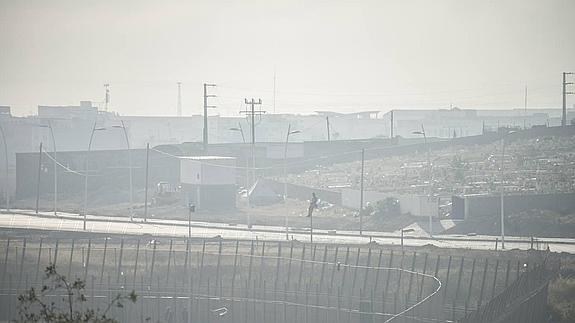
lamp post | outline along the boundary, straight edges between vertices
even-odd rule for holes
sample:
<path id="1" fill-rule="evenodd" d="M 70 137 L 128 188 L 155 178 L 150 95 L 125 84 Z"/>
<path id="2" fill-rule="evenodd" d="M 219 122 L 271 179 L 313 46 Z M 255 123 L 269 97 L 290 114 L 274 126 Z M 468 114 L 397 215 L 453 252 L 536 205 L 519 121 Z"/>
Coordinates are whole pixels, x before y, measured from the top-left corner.
<path id="1" fill-rule="evenodd" d="M 287 153 L 289 140 L 289 136 L 293 134 L 302 133 L 298 130 L 291 130 L 291 124 L 288 124 L 288 127 L 284 149 L 284 161 L 283 165 L 284 187 L 284 193 L 283 197 L 285 217 L 285 224 L 286 240 L 289 240 L 288 217 L 287 206 Z M 310 232 L 314 231 L 311 225 L 312 221 L 310 215 Z"/>
<path id="2" fill-rule="evenodd" d="M 9 191 L 8 184 L 9 180 L 8 163 L 8 152 L 6 136 L 2 126 L 0 125 L 0 133 L 2 136 L 3 144 L 4 148 L 5 162 L 5 170 L 4 191 L 5 195 L 6 211 L 8 212 L 10 211 L 9 194 L 8 189 Z"/>
<path id="3" fill-rule="evenodd" d="M 52 141 L 53 148 L 53 152 L 54 184 L 54 216 L 57 216 L 57 208 L 58 186 L 57 165 L 57 152 L 55 138 L 54 134 L 53 129 L 50 122 L 49 121 L 47 125 L 41 124 L 35 126 L 43 128 L 48 128 L 50 132 Z"/>
<path id="4" fill-rule="evenodd" d="M 415 131 L 411 134 L 422 135 L 424 139 L 424 145 L 426 149 L 426 161 L 429 173 L 429 185 L 432 185 L 432 179 L 433 175 L 431 170 L 430 155 L 429 146 L 427 143 L 427 139 L 425 130 L 423 124 L 421 126 L 421 131 Z M 433 233 L 432 214 L 433 213 L 429 212 L 429 234 L 432 239 L 433 237 Z M 431 196 L 431 186 L 428 190 L 428 203 Z"/>
<path id="5" fill-rule="evenodd" d="M 123 120 L 119 120 L 121 121 L 121 126 L 116 125 L 111 127 L 116 128 L 121 128 L 123 131 L 126 142 L 128 152 L 129 174 L 129 192 L 130 204 L 129 209 L 130 217 L 130 221 L 133 221 L 133 194 L 132 163 L 132 159 L 129 139 L 127 131 L 125 124 Z"/>
<path id="6" fill-rule="evenodd" d="M 83 215 L 84 219 L 83 224 L 83 230 L 85 231 L 86 230 L 86 226 L 88 206 L 88 160 L 94 135 L 95 132 L 104 130 L 107 128 L 96 128 L 96 122 L 94 122 L 90 136 L 88 147 L 87 151 L 86 152 L 84 163 L 84 204 Z"/>
<path id="7" fill-rule="evenodd" d="M 502 141 L 502 157 L 500 169 L 501 176 L 500 199 L 501 208 L 500 211 L 501 233 L 501 249 L 505 249 L 505 212 L 504 208 L 505 206 L 504 177 L 504 171 L 505 151 L 505 147 L 506 143 L 505 140 L 507 136 L 516 132 L 514 131 L 509 131 L 503 134 L 501 139 Z"/>
<path id="8" fill-rule="evenodd" d="M 245 173 L 246 171 L 245 178 L 245 184 L 246 194 L 248 194 L 249 186 L 249 157 L 246 156 L 246 160 Z M 238 121 L 238 127 L 233 127 L 228 129 L 231 131 L 236 131 L 241 133 L 243 143 L 245 144 L 246 142 L 244 134 L 243 129 L 240 123 Z M 250 229 L 251 227 L 250 214 L 251 213 L 247 212 L 247 224 Z"/>

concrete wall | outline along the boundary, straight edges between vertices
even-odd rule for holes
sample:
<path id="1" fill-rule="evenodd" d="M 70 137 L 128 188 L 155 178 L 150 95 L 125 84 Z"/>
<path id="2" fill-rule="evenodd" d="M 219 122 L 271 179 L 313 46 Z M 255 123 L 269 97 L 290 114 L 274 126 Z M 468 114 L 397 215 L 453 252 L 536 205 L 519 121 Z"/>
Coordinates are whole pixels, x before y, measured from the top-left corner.
<path id="1" fill-rule="evenodd" d="M 189 203 L 193 203 L 198 211 L 211 210 L 209 211 L 227 210 L 235 208 L 236 204 L 236 198 L 237 190 L 235 185 L 198 185 L 182 184 L 182 191 L 185 197 L 185 202 Z"/>
<path id="2" fill-rule="evenodd" d="M 427 196 L 411 195 L 401 195 L 371 191 L 364 191 L 364 205 L 368 203 L 374 204 L 379 201 L 386 199 L 384 198 L 392 197 L 398 199 L 400 206 L 400 210 L 403 215 L 408 213 L 415 216 L 429 216 L 438 217 L 438 202 L 437 198 L 433 197 L 429 200 Z M 342 199 L 342 205 L 351 208 L 359 208 L 360 204 L 360 190 L 352 189 L 341 189 Z"/>
<path id="3" fill-rule="evenodd" d="M 288 183 L 287 186 L 287 197 L 292 198 L 303 200 L 307 200 L 311 199 L 313 193 L 315 193 L 319 199 L 336 205 L 341 205 L 342 201 L 342 197 L 340 192 L 331 191 L 322 189 L 318 189 L 311 187 L 301 185 L 297 185 Z M 284 183 L 268 179 L 259 179 L 273 189 L 276 194 L 283 195 L 284 193 Z"/>
<path id="4" fill-rule="evenodd" d="M 575 193 L 562 193 L 560 194 L 540 194 L 508 195 L 505 196 L 505 213 L 508 214 L 534 209 L 547 210 L 563 213 L 575 213 Z M 491 216 L 500 214 L 501 210 L 500 195 L 471 195 L 473 196 L 453 197 L 453 218 L 464 219 Z"/>
<path id="5" fill-rule="evenodd" d="M 90 151 L 88 168 L 90 175 L 88 188 L 90 192 L 96 192 L 100 190 L 129 190 L 129 173 L 128 150 L 110 150 L 108 151 Z M 57 167 L 59 195 L 63 197 L 83 194 L 84 188 L 84 161 L 86 157 L 86 152 L 58 152 L 58 162 L 67 168 Z M 36 195 L 36 190 L 38 174 L 38 153 L 20 153 L 16 155 L 17 160 L 16 177 L 16 198 L 28 198 Z M 150 150 L 149 159 L 149 187 L 153 190 L 156 184 L 161 181 L 175 184 L 179 182 L 179 175 L 180 171 L 178 159 Z M 135 191 L 145 189 L 145 176 L 146 150 L 134 148 L 131 152 L 132 158 L 132 180 Z M 53 193 L 54 173 L 53 161 L 44 155 L 42 159 L 40 192 L 43 197 Z"/>

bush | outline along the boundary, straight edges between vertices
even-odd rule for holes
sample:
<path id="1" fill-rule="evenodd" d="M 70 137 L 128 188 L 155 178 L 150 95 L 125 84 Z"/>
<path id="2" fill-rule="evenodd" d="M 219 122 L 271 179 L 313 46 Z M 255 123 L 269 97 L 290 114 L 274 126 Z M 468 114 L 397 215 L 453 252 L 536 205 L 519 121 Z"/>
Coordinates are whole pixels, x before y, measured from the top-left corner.
<path id="1" fill-rule="evenodd" d="M 548 302 L 555 317 L 561 321 L 558 322 L 575 322 L 575 277 L 567 278 L 559 277 L 549 285 L 549 291 Z"/>
<path id="2" fill-rule="evenodd" d="M 400 215 L 400 205 L 398 200 L 391 197 L 386 198 L 386 199 L 378 201 L 374 205 L 368 202 L 364 208 L 360 211 L 362 216 L 374 216 L 382 218 L 396 216 Z"/>

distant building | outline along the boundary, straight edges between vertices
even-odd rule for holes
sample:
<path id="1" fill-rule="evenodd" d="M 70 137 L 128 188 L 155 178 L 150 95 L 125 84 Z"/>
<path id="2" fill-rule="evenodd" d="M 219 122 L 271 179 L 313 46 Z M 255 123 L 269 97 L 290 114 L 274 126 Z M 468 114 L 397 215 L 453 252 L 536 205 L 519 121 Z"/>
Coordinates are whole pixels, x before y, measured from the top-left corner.
<path id="1" fill-rule="evenodd" d="M 521 108 L 513 109 L 489 109 L 481 110 L 452 108 L 431 110 L 425 109 L 402 109 L 390 111 L 383 115 L 383 122 L 387 135 L 391 135 L 392 119 L 393 114 L 393 135 L 407 138 L 417 136 L 413 131 L 421 131 L 422 124 L 428 137 L 449 138 L 479 135 L 487 131 L 496 131 L 501 127 L 530 128 L 534 126 L 556 126 L 561 124 L 561 109 L 541 108 L 537 109 L 531 108 L 526 110 Z M 568 119 L 575 118 L 575 110 L 568 110 Z"/>
<path id="2" fill-rule="evenodd" d="M 188 203 L 194 204 L 198 210 L 213 210 L 230 209 L 235 208 L 236 196 L 237 189 L 236 182 L 236 159 L 231 157 L 207 156 L 182 156 L 180 159 L 180 181 L 182 186 L 182 190 Z"/>
<path id="3" fill-rule="evenodd" d="M 80 106 L 48 106 L 38 105 L 38 117 L 42 119 L 95 119 L 98 114 L 98 108 L 95 106 L 93 106 L 91 101 L 80 101 Z"/>
<path id="4" fill-rule="evenodd" d="M 11 110 L 10 106 L 0 106 L 0 117 L 11 117 Z"/>

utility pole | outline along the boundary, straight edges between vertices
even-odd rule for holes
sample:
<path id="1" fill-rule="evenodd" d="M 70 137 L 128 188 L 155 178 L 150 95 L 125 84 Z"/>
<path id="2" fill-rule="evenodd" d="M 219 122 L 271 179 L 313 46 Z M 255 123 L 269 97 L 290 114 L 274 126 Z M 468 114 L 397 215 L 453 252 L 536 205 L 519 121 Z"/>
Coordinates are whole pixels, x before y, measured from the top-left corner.
<path id="1" fill-rule="evenodd" d="M 105 110 L 107 113 L 108 109 L 108 105 L 110 101 L 110 94 L 109 85 L 107 82 L 105 85 L 104 83 L 105 93 Z"/>
<path id="2" fill-rule="evenodd" d="M 362 212 L 364 203 L 363 204 L 364 194 L 364 161 L 365 149 L 362 149 L 361 154 L 361 173 L 360 194 L 360 206 L 359 210 L 360 226 L 360 236 L 364 235 L 363 234 L 363 222 L 362 218 L 363 218 Z"/>
<path id="3" fill-rule="evenodd" d="M 145 196 L 144 215 L 144 222 L 147 222 L 148 201 L 148 191 L 149 171 L 149 143 L 147 143 L 146 148 L 146 165 L 145 184 Z"/>
<path id="4" fill-rule="evenodd" d="M 203 145 L 204 153 L 208 152 L 207 151 L 208 143 L 208 114 L 207 112 L 208 108 L 215 108 L 215 106 L 209 106 L 208 103 L 208 98 L 211 97 L 216 97 L 215 95 L 211 95 L 207 93 L 207 88 L 209 87 L 213 87 L 217 86 L 214 84 L 210 84 L 204 83 L 203 86 L 204 111 L 204 116 L 203 137 Z"/>
<path id="5" fill-rule="evenodd" d="M 526 129 L 526 125 L 527 111 L 527 106 L 528 92 L 528 88 L 526 84 L 525 88 L 524 97 L 524 130 Z"/>
<path id="6" fill-rule="evenodd" d="M 182 116 L 181 96 L 181 82 L 177 82 L 177 88 L 178 92 L 177 101 L 177 116 L 180 117 Z"/>
<path id="7" fill-rule="evenodd" d="M 326 120 L 327 134 L 327 139 L 329 143 L 331 141 L 330 132 L 330 125 L 329 118 L 330 117 L 326 116 Z"/>
<path id="8" fill-rule="evenodd" d="M 251 128 L 251 146 L 252 172 L 253 182 L 255 183 L 256 178 L 255 171 L 256 164 L 255 163 L 255 144 L 256 140 L 255 133 L 255 125 L 256 127 L 255 118 L 256 115 L 261 117 L 261 115 L 267 112 L 263 110 L 255 110 L 255 106 L 263 104 L 261 98 L 256 101 L 252 98 L 249 102 L 248 99 L 244 99 L 244 103 L 250 106 L 250 110 L 246 109 L 245 111 L 240 111 L 240 114 L 245 113 Z"/>
<path id="9" fill-rule="evenodd" d="M 393 139 L 394 137 L 394 110 L 391 110 L 390 113 L 390 138 Z"/>
<path id="10" fill-rule="evenodd" d="M 41 141 L 39 148 L 38 170 L 37 183 L 36 202 L 35 214 L 37 215 L 39 211 L 39 207 L 40 187 L 41 173 L 42 159 L 43 145 Z"/>
<path id="11" fill-rule="evenodd" d="M 4 159 L 5 165 L 5 176 L 4 185 L 5 203 L 6 211 L 8 212 L 10 211 L 9 188 L 9 181 L 8 160 L 8 152 L 7 141 L 5 133 L 0 123 L 0 134 L 2 137 L 4 149 L 5 161 Z"/>
<path id="12" fill-rule="evenodd" d="M 562 93 L 562 120 L 561 125 L 566 127 L 567 123 L 566 102 L 566 96 L 569 94 L 574 94 L 574 92 L 567 92 L 567 85 L 571 85 L 574 83 L 572 82 L 567 82 L 566 79 L 567 75 L 572 75 L 575 73 L 571 72 L 563 72 Z"/>
<path id="13" fill-rule="evenodd" d="M 276 111 L 276 73 L 274 68 L 273 89 L 273 112 L 275 115 Z"/>

